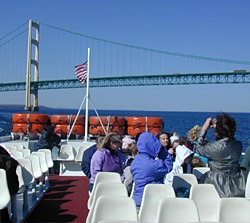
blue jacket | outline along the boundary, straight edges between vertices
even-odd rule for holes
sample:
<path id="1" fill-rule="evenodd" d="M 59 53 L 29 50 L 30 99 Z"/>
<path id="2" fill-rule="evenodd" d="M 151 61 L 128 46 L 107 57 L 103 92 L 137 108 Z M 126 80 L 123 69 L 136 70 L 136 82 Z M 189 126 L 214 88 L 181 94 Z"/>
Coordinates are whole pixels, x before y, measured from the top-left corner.
<path id="1" fill-rule="evenodd" d="M 140 136 L 137 143 L 137 147 L 139 154 L 135 158 L 131 165 L 131 172 L 133 176 L 135 184 L 133 197 L 135 200 L 137 206 L 140 206 L 144 188 L 148 184 L 159 184 L 163 183 L 163 179 L 166 173 L 170 172 L 173 166 L 173 162 L 172 158 L 169 153 L 164 160 L 160 159 L 157 157 L 161 149 L 161 144 L 159 140 L 152 134 L 148 132 L 143 132 Z"/>
<path id="2" fill-rule="evenodd" d="M 84 151 L 82 158 L 81 166 L 82 170 L 86 176 L 90 179 L 91 176 L 90 171 L 90 167 L 91 159 L 93 155 L 96 151 L 96 145 L 94 145 L 90 147 Z"/>

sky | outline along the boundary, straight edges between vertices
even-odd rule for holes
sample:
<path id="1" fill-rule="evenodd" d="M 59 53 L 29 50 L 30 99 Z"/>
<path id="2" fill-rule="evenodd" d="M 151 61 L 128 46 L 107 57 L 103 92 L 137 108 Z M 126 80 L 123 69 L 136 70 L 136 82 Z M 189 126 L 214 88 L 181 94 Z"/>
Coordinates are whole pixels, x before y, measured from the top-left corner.
<path id="1" fill-rule="evenodd" d="M 35 0 L 9 0 L 0 2 L 0 38 L 30 19 L 99 38 L 143 47 L 200 56 L 238 60 L 250 61 L 250 46 L 249 41 L 250 31 L 249 27 L 250 21 L 250 1 L 246 0 L 159 0 L 73 0 Z M 191 85 L 169 86 L 135 87 L 90 88 L 91 97 L 96 109 L 116 110 L 178 111 L 250 112 L 250 84 L 229 84 L 227 85 Z M 57 108 L 79 108 L 84 96 L 83 89 L 50 90 L 39 91 L 39 105 Z M 1 92 L 0 104 L 25 104 L 25 92 Z"/>

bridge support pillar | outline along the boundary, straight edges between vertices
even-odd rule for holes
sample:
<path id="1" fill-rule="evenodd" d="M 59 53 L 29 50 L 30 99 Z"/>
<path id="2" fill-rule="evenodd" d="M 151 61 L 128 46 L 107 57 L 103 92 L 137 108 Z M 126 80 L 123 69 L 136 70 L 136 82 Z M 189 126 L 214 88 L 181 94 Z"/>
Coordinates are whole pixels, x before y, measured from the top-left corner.
<path id="1" fill-rule="evenodd" d="M 36 82 L 40 81 L 39 80 L 39 70 L 38 66 L 39 62 L 39 31 L 40 27 L 39 23 L 36 23 L 29 19 L 28 45 L 27 54 L 26 80 L 26 94 L 25 105 L 24 109 L 27 111 L 31 111 L 31 94 L 35 95 L 34 96 L 33 107 L 32 111 L 39 111 L 38 102 L 38 87 Z M 31 87 L 31 65 L 35 66 L 34 67 L 34 79 Z M 35 28 L 36 32 L 35 34 L 35 38 L 32 37 L 32 29 Z M 32 59 L 32 52 L 34 52 L 34 59 Z M 34 50 L 32 50 L 33 45 L 34 46 Z"/>

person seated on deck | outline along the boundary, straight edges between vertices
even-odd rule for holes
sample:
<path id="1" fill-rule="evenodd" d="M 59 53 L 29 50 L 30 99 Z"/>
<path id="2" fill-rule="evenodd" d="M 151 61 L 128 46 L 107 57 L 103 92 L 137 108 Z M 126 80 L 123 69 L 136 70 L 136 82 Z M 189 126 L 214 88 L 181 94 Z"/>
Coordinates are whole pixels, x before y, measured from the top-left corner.
<path id="1" fill-rule="evenodd" d="M 10 194 L 11 195 L 12 195 L 18 192 L 19 188 L 19 184 L 18 177 L 16 172 L 17 166 L 20 164 L 12 157 L 11 157 L 7 150 L 5 150 L 1 145 L 0 147 L 0 168 L 5 170 L 6 172 L 8 186 Z M 0 222 L 11 222 L 9 213 L 8 212 L 8 206 L 0 211 Z"/>
<path id="2" fill-rule="evenodd" d="M 191 173 L 195 167 L 206 167 L 206 165 L 200 157 L 195 155 L 195 153 L 191 161 Z"/>
<path id="3" fill-rule="evenodd" d="M 185 145 L 185 141 L 183 138 L 177 139 L 179 137 L 174 137 L 176 138 L 172 138 L 172 145 L 175 144 L 174 147 L 176 151 L 176 156 L 175 160 L 173 164 L 173 168 L 171 172 L 167 173 L 164 178 L 164 183 L 172 186 L 173 179 L 174 175 L 179 174 L 183 174 L 184 172 L 184 167 L 183 169 L 184 164 L 189 164 L 191 161 L 193 156 L 193 152 L 187 147 Z"/>
<path id="4" fill-rule="evenodd" d="M 135 157 L 138 153 L 138 152 L 135 141 L 129 144 L 128 144 L 127 148 L 129 156 L 128 160 L 127 160 L 125 169 L 124 170 L 124 174 L 125 178 L 124 183 L 127 189 L 129 197 L 131 193 L 134 181 L 133 178 L 130 168 L 131 165 Z"/>
<path id="5" fill-rule="evenodd" d="M 57 147 L 59 151 L 60 147 L 60 145 L 59 145 L 61 141 L 60 137 L 55 133 L 54 132 L 55 126 L 51 124 L 50 118 L 45 125 L 44 123 L 44 128 L 40 138 L 39 140 L 35 145 L 35 150 L 42 149 L 42 148 L 46 148 L 52 150 L 53 147 Z"/>
<path id="6" fill-rule="evenodd" d="M 248 142 L 249 146 L 247 148 L 243 159 L 241 163 L 241 168 L 245 170 L 246 172 L 247 177 L 250 171 L 250 138 L 249 136 Z"/>
<path id="7" fill-rule="evenodd" d="M 164 160 L 159 158 L 158 155 L 161 150 L 162 146 L 160 142 L 152 133 L 148 132 L 142 132 L 139 137 L 137 143 L 138 154 L 133 161 L 130 168 L 132 173 L 135 185 L 134 186 L 134 190 L 133 197 L 135 200 L 137 206 L 140 207 L 144 189 L 147 184 L 163 184 L 163 179 L 166 174 L 171 171 L 173 166 L 173 162 L 172 158 L 169 153 Z"/>
<path id="8" fill-rule="evenodd" d="M 241 156 L 242 150 L 242 143 L 234 138 L 235 133 L 236 129 L 236 121 L 231 116 L 226 113 L 217 114 L 216 118 L 212 119 L 211 117 L 207 118 L 198 134 L 196 145 L 196 152 L 201 155 L 207 157 L 210 169 L 210 171 L 206 172 L 204 179 L 204 183 L 213 184 L 218 193 L 220 197 L 244 197 L 245 193 L 246 177 L 244 173 L 240 168 L 239 161 Z M 212 128 L 214 132 L 215 141 L 209 142 L 205 139 L 207 131 Z"/>
<path id="9" fill-rule="evenodd" d="M 131 150 L 130 152 L 128 147 L 133 143 L 135 143 L 135 140 L 133 139 L 129 136 L 126 136 L 122 138 L 122 145 L 120 149 L 120 150 L 123 155 L 125 159 L 125 164 L 127 167 L 127 163 L 128 161 L 131 157 Z"/>
<path id="10" fill-rule="evenodd" d="M 199 166 L 199 163 L 200 163 L 202 167 L 204 162 L 205 166 L 208 164 L 208 159 L 206 157 L 202 156 L 197 153 L 196 152 L 196 144 L 195 144 L 197 137 L 199 130 L 200 132 L 201 127 L 199 125 L 195 125 L 188 131 L 187 136 L 190 142 L 191 142 L 192 150 L 194 153 L 194 158 L 193 156 L 194 162 L 194 166 L 192 167 L 197 166 Z M 196 163 L 198 162 L 196 161 L 198 161 L 201 160 L 201 162 Z"/>
<path id="11" fill-rule="evenodd" d="M 93 155 L 91 160 L 90 169 L 91 178 L 90 179 L 89 190 L 92 191 L 93 185 L 94 184 L 97 173 L 102 171 L 105 172 L 116 172 L 120 174 L 122 182 L 124 181 L 124 173 L 123 173 L 125 166 L 125 160 L 120 150 L 121 144 L 121 138 L 119 134 L 112 132 L 107 134 L 104 138 L 100 148 L 96 150 L 96 151 Z"/>
<path id="12" fill-rule="evenodd" d="M 174 159 L 174 150 L 171 146 L 170 139 L 170 134 L 167 132 L 161 132 L 163 131 L 156 133 L 156 136 L 159 140 L 161 142 L 162 146 L 160 153 L 159 152 L 158 157 L 162 157 L 166 156 L 166 151 L 173 156 Z"/>
<path id="13" fill-rule="evenodd" d="M 50 149 L 52 153 L 52 157 L 54 164 L 53 168 L 49 171 L 52 171 L 53 174 L 58 174 L 59 172 L 59 163 L 57 160 L 58 155 L 60 150 L 60 146 L 61 138 L 55 133 L 54 132 L 55 126 L 51 124 L 50 118 L 45 125 L 44 123 L 44 128 L 42 133 L 41 136 L 38 141 L 35 145 L 35 150 L 37 151 L 44 148 L 46 149 Z"/>
<path id="14" fill-rule="evenodd" d="M 100 136 L 95 139 L 96 144 L 93 145 L 84 151 L 83 154 L 82 158 L 81 167 L 83 172 L 89 179 L 91 178 L 90 167 L 91 159 L 93 155 L 96 151 L 99 147 L 100 148 L 102 142 L 104 138 L 105 137 Z"/>

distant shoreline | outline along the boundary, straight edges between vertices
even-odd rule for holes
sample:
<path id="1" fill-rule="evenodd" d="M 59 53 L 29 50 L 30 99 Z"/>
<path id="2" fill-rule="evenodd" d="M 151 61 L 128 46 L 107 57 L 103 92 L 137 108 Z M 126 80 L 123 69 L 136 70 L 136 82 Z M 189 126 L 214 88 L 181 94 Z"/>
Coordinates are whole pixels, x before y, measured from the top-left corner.
<path id="1" fill-rule="evenodd" d="M 132 111 L 139 112 L 154 112 L 158 113 L 163 112 L 168 112 L 173 113 L 171 112 L 180 113 L 184 112 L 193 113 L 215 113 L 217 114 L 222 112 L 224 111 L 219 112 L 215 111 L 159 111 L 139 110 L 135 110 L 123 109 L 119 110 L 115 109 L 99 109 L 97 110 L 104 111 L 125 111 L 134 112 Z M 23 109 L 23 112 L 35 112 L 33 111 L 25 111 L 24 109 L 25 105 L 17 104 L 0 104 L 0 110 L 3 109 Z M 39 105 L 39 111 L 34 111 L 39 113 L 40 110 L 60 110 L 78 110 L 78 108 L 54 108 L 41 105 Z M 225 112 L 231 114 L 237 113 L 248 114 L 250 113 L 250 112 Z M 91 109 L 89 109 L 93 111 L 95 110 Z M 84 110 L 83 108 L 82 110 Z"/>
<path id="2" fill-rule="evenodd" d="M 2 104 L 1 103 L 0 108 L 24 108 L 25 106 L 26 105 L 16 104 Z M 50 109 L 52 108 L 44 106 L 39 106 L 39 108 L 43 108 Z"/>

